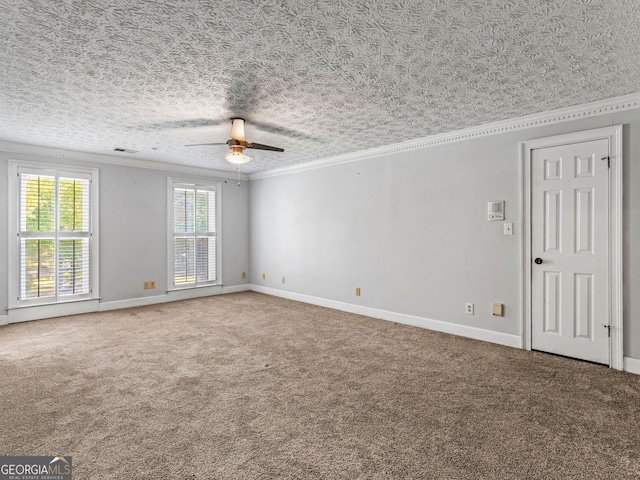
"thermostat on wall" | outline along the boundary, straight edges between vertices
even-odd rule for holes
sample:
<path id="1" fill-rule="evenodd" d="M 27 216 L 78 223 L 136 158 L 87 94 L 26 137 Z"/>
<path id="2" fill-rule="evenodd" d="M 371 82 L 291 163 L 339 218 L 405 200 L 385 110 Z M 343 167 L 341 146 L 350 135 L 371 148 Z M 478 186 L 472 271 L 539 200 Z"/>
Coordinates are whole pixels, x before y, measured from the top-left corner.
<path id="1" fill-rule="evenodd" d="M 504 209 L 505 201 L 488 201 L 488 221 L 504 221 Z"/>

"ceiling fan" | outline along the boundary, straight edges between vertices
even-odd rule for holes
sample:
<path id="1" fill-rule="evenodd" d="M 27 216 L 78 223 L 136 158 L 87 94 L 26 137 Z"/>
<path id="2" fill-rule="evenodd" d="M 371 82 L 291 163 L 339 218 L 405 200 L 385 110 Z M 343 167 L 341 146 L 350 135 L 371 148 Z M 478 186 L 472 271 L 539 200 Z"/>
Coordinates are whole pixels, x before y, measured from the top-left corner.
<path id="1" fill-rule="evenodd" d="M 246 141 L 245 134 L 245 122 L 244 118 L 234 117 L 230 119 L 232 123 L 231 130 L 231 138 L 223 143 L 213 143 L 195 144 L 185 145 L 188 146 L 218 145 L 228 144 L 230 148 L 230 152 L 225 156 L 225 160 L 236 165 L 247 163 L 253 159 L 243 153 L 244 149 L 256 149 L 280 152 L 284 152 L 284 149 L 263 144 L 250 142 Z"/>

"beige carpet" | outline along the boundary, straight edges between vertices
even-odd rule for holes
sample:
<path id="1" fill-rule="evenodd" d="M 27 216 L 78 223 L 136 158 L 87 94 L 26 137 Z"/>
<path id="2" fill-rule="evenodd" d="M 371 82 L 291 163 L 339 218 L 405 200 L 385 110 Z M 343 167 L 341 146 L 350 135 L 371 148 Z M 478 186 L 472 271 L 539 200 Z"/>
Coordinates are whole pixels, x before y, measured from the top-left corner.
<path id="1" fill-rule="evenodd" d="M 76 479 L 640 479 L 640 376 L 618 372 L 600 366 L 539 353 L 522 351 L 248 292 L 139 308 L 25 323 L 0 328 L 0 454 L 43 455 L 72 455 Z"/>

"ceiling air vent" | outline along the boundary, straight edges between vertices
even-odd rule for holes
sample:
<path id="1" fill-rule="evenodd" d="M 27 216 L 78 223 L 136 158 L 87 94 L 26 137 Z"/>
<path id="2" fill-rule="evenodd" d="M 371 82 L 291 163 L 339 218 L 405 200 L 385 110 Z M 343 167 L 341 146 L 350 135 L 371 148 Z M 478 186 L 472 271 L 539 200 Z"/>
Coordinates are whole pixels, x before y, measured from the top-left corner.
<path id="1" fill-rule="evenodd" d="M 117 147 L 113 149 L 115 150 L 113 151 L 118 152 L 133 154 L 137 153 L 139 152 L 135 150 L 122 148 Z"/>

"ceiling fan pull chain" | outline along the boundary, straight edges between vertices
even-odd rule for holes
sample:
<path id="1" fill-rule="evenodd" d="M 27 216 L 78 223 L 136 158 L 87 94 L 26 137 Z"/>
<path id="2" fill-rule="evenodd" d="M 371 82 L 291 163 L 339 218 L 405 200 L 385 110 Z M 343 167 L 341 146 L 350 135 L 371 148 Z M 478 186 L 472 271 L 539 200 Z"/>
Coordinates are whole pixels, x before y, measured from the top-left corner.
<path id="1" fill-rule="evenodd" d="M 237 167 L 237 185 L 240 186 L 240 180 L 239 171 L 239 167 Z"/>

